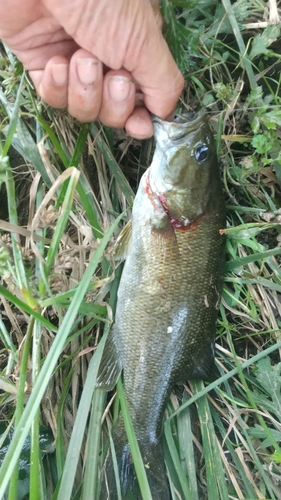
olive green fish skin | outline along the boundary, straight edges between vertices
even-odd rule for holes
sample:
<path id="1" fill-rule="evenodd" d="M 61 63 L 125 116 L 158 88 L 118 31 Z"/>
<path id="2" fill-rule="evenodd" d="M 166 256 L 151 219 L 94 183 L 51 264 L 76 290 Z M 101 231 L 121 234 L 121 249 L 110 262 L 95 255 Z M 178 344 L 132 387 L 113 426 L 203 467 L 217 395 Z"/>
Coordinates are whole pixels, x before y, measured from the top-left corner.
<path id="1" fill-rule="evenodd" d="M 225 215 L 224 202 L 214 143 L 205 115 L 200 115 L 189 123 L 183 116 L 180 124 L 172 124 L 156 119 L 154 123 L 157 147 L 152 164 L 142 178 L 133 207 L 131 241 L 119 288 L 117 310 L 112 336 L 120 366 L 123 370 L 125 393 L 141 451 L 145 459 L 149 457 L 151 473 L 161 474 L 163 457 L 159 447 L 164 409 L 174 384 L 187 379 L 205 377 L 212 362 L 216 320 L 221 291 L 224 260 L 224 239 L 219 232 L 225 225 Z M 171 497 L 163 485 L 163 491 L 152 499 L 167 500 Z M 153 447 L 159 451 L 151 457 Z M 112 493 L 110 499 L 118 498 Z"/>

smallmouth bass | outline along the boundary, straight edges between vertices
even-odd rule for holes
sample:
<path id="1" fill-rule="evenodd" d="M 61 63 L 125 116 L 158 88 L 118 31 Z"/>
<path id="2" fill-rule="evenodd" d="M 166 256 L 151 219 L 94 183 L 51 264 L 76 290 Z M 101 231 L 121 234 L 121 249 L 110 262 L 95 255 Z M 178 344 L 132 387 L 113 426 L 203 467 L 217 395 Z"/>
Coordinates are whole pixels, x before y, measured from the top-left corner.
<path id="1" fill-rule="evenodd" d="M 97 385 L 107 390 L 113 389 L 122 370 L 125 394 L 144 463 L 148 465 L 147 474 L 153 500 L 170 500 L 170 492 L 166 477 L 161 439 L 162 421 L 166 404 L 175 383 L 188 379 L 207 377 L 214 358 L 215 325 L 221 292 L 224 261 L 224 238 L 219 232 L 225 225 L 225 208 L 213 136 L 208 125 L 206 114 L 201 112 L 194 116 L 182 115 L 172 123 L 153 118 L 156 146 L 152 163 L 142 177 L 134 203 L 131 223 L 123 229 L 117 241 L 117 251 L 127 254 L 118 292 L 118 299 L 115 322 L 107 340 L 98 378 Z M 123 499 L 129 491 L 130 498 L 141 499 L 121 416 L 113 432 Z M 118 500 L 112 461 L 110 453 L 104 466 L 101 492 L 101 499 Z"/>

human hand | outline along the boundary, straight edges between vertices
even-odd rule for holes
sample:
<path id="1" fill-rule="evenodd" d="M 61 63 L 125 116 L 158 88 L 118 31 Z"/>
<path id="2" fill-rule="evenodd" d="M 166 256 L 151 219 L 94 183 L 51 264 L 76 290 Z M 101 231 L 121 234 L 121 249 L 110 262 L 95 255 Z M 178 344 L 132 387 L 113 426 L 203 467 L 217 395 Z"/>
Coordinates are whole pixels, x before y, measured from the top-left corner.
<path id="1" fill-rule="evenodd" d="M 0 0 L 0 37 L 11 49 L 29 72 L 39 94 L 47 103 L 57 108 L 68 108 L 69 113 L 80 120 L 85 122 L 94 120 L 98 117 L 105 125 L 120 128 L 125 127 L 128 134 L 137 138 L 145 138 L 154 134 L 149 112 L 164 119 L 173 113 L 183 86 L 183 78 L 174 61 L 161 32 L 161 17 L 156 6 L 158 1 L 137 0 L 59 0 Z"/>

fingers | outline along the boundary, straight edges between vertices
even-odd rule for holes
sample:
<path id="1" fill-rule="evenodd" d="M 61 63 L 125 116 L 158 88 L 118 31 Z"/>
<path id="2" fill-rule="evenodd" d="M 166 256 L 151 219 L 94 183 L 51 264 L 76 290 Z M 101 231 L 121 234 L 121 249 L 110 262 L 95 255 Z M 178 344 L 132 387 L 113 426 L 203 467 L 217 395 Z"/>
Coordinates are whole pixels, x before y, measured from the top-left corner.
<path id="1" fill-rule="evenodd" d="M 112 70 L 107 72 L 104 77 L 102 102 L 99 114 L 99 118 L 105 125 L 117 128 L 122 128 L 133 111 L 135 106 L 135 93 L 136 95 L 135 85 L 129 72 L 122 70 L 116 71 Z"/>
<path id="2" fill-rule="evenodd" d="M 131 74 L 124 70 L 114 71 L 108 71 L 103 77 L 103 65 L 99 60 L 91 55 L 91 53 L 81 49 L 76 52 L 71 59 L 69 71 L 68 94 L 68 110 L 71 115 L 84 122 L 96 120 L 97 116 L 105 125 L 117 128 L 122 128 L 135 107 L 135 86 L 132 80 Z"/>
<path id="3" fill-rule="evenodd" d="M 83 122 L 89 122 L 95 120 L 98 116 L 102 100 L 103 76 L 103 67 L 101 62 L 89 52 L 82 50 L 78 50 L 71 59 L 69 70 L 68 95 L 68 110 L 71 115 Z"/>
<path id="4" fill-rule="evenodd" d="M 82 121 L 91 121 L 99 117 L 105 125 L 116 127 L 125 127 L 130 135 L 142 138 L 152 134 L 152 125 L 149 112 L 165 119 L 173 112 L 183 87 L 183 78 L 161 33 L 162 21 L 157 0 L 146 2 L 142 0 L 119 0 L 114 2 L 114 16 L 112 16 L 112 0 L 73 0 L 70 8 L 68 0 L 53 0 L 26 0 L 26 9 L 22 16 L 18 17 L 9 16 L 4 23 L 0 19 L 0 33 L 5 35 L 6 41 L 28 70 L 41 97 L 52 106 L 58 108 L 67 108 L 72 115 Z M 136 99 L 135 83 L 143 96 L 143 104 L 148 111 L 141 109 Z M 10 0 L 12 14 L 20 0 Z M 111 68 L 104 76 L 102 63 Z M 6 0 L 0 0 L 4 4 Z"/>
<path id="5" fill-rule="evenodd" d="M 78 44 L 93 53 L 101 61 L 110 68 L 118 71 L 122 68 L 128 71 L 139 86 L 144 96 L 144 104 L 150 112 L 164 119 L 174 111 L 178 99 L 182 91 L 184 80 L 161 33 L 161 18 L 156 0 L 149 1 L 137 0 L 119 0 L 114 2 L 114 17 L 112 13 L 112 0 L 77 0 L 72 2 L 72 8 L 68 16 L 64 13 L 70 11 L 67 0 L 43 0 L 49 11 L 61 24 L 67 33 L 71 35 Z M 109 105 L 109 96 L 105 96 L 105 101 L 101 109 L 102 119 L 112 124 L 114 120 L 109 119 L 111 111 L 106 105 L 106 101 Z M 83 7 L 83 14 L 78 14 Z M 125 109 L 122 104 L 121 110 Z"/>
<path id="6" fill-rule="evenodd" d="M 102 96 L 103 74 L 102 63 L 88 52 L 82 49 L 76 51 L 69 61 L 66 58 L 58 56 L 51 58 L 46 65 L 45 69 L 41 71 L 30 71 L 30 75 L 38 92 L 45 101 L 52 106 L 59 109 L 68 108 L 69 113 L 81 121 L 91 121 L 97 118 L 101 106 Z"/>
<path id="7" fill-rule="evenodd" d="M 88 51 L 81 49 L 75 52 L 69 62 L 66 58 L 59 56 L 51 58 L 46 65 L 45 70 L 30 71 L 30 75 L 40 95 L 47 103 L 56 108 L 67 108 L 70 114 L 83 122 L 94 121 L 98 116 L 105 125 L 117 128 L 123 128 L 127 120 L 134 110 L 136 99 L 135 85 L 129 72 L 122 69 L 118 71 L 110 70 L 103 77 L 103 64 Z"/>
<path id="8" fill-rule="evenodd" d="M 48 61 L 44 70 L 33 70 L 29 72 L 29 74 L 33 81 L 36 88 L 42 99 L 55 108 L 66 108 L 68 101 L 68 81 L 69 63 L 66 58 L 59 56 L 55 56 Z"/>
<path id="9" fill-rule="evenodd" d="M 128 135 L 137 139 L 147 139 L 153 135 L 153 127 L 151 118 L 149 113 L 146 108 L 142 107 L 136 107 L 133 112 L 128 118 L 125 125 L 125 128 Z"/>

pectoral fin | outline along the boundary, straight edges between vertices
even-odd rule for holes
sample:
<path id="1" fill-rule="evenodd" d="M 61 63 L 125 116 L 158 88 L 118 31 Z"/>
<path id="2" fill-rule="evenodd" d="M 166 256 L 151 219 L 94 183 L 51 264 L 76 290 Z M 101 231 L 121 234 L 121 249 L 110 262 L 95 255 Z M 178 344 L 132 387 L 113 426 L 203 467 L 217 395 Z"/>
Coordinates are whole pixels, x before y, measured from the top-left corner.
<path id="1" fill-rule="evenodd" d="M 122 367 L 118 356 L 114 338 L 114 327 L 110 332 L 105 345 L 99 369 L 98 376 L 96 382 L 96 387 L 109 391 L 113 389 L 115 386 L 122 370 Z"/>
<path id="2" fill-rule="evenodd" d="M 128 254 L 130 245 L 132 233 L 132 224 L 131 219 L 123 228 L 120 233 L 115 243 L 114 248 L 113 256 L 114 260 L 125 260 Z"/>

